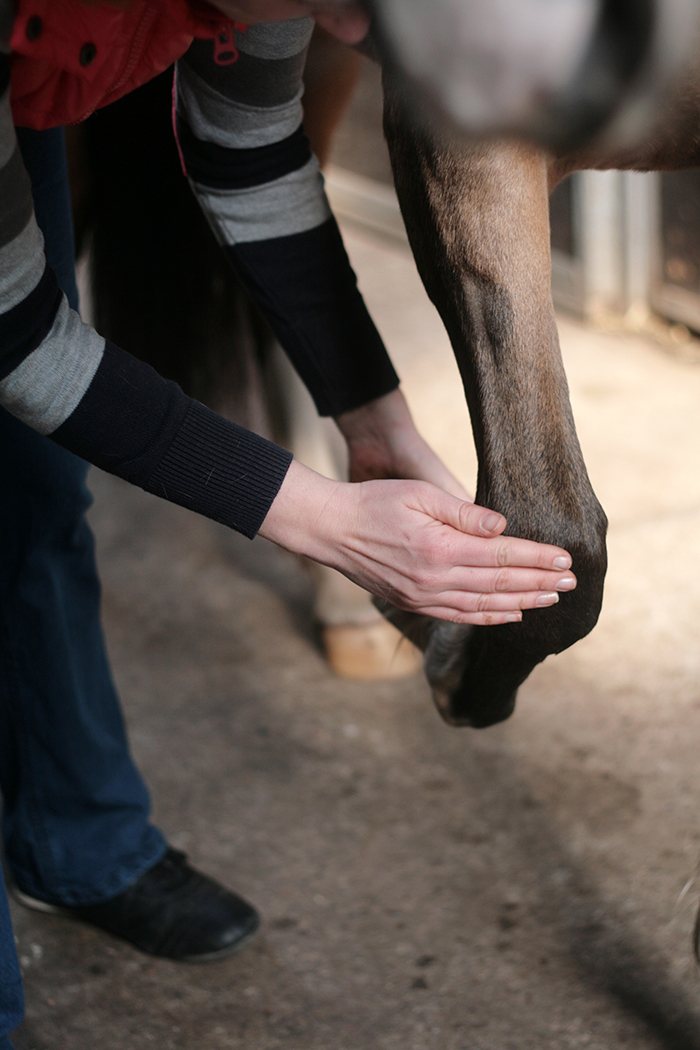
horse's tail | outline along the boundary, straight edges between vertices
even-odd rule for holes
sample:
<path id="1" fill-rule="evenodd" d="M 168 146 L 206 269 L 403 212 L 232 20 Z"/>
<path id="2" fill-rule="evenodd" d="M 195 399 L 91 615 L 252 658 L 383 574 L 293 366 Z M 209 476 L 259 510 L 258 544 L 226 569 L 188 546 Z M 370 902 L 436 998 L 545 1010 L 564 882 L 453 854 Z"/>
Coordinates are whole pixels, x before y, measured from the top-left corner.
<path id="1" fill-rule="evenodd" d="M 187 393 L 253 426 L 261 421 L 250 417 L 249 394 L 257 357 L 270 336 L 222 253 L 184 177 L 172 129 L 171 110 L 172 69 L 119 101 L 94 114 L 69 140 L 78 247 L 88 247 L 93 321 L 100 333 L 156 368 L 161 374 L 178 382 Z"/>

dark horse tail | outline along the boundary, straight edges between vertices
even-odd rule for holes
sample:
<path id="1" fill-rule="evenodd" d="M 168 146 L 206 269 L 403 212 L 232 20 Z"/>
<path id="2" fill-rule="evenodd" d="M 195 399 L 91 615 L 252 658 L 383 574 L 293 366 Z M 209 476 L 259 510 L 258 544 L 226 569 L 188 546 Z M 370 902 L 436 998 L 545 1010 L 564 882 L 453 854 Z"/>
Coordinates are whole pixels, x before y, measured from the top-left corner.
<path id="1" fill-rule="evenodd" d="M 90 297 L 93 323 L 99 332 L 180 385 L 188 394 L 254 428 L 269 429 L 251 404 L 251 392 L 258 384 L 271 336 L 226 261 L 192 193 L 182 168 L 171 125 L 172 68 L 121 100 L 95 113 L 84 125 L 69 130 L 69 152 L 78 251 L 89 249 Z"/>

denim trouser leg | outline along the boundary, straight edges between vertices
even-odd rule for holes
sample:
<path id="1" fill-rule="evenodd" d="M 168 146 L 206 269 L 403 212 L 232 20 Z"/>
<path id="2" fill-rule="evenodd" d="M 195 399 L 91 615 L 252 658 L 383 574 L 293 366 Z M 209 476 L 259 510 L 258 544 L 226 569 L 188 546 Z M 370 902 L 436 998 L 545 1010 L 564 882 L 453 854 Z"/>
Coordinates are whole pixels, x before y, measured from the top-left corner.
<path id="1" fill-rule="evenodd" d="M 93 539 L 83 515 L 91 500 L 85 481 L 88 465 L 0 410 L 0 703 L 0 784 L 4 798 L 3 830 L 7 860 L 15 878 L 24 889 L 45 899 L 70 903 L 94 903 L 117 894 L 162 856 L 167 845 L 161 833 L 149 823 L 148 792 L 129 754 L 121 713 L 106 657 L 99 616 L 100 593 L 94 560 Z M 45 234 L 48 255 L 70 300 L 76 298 L 62 131 L 20 133 L 20 145 L 32 179 L 37 218 Z"/>
<path id="2" fill-rule="evenodd" d="M 24 1002 L 21 979 L 4 885 L 0 878 L 0 1050 L 12 1050 L 12 1046 L 7 1034 L 18 1027 L 22 1019 Z"/>

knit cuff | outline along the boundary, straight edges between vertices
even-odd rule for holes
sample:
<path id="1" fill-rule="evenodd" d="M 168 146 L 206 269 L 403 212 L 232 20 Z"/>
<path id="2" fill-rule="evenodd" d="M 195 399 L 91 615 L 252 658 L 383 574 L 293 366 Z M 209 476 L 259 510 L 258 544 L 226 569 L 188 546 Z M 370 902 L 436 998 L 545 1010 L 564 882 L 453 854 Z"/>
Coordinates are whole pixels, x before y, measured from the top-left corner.
<path id="1" fill-rule="evenodd" d="M 192 401 L 178 432 L 156 469 L 143 487 L 149 491 L 222 523 L 251 538 L 256 535 L 287 473 L 292 457 L 288 451 L 218 415 L 196 401 Z"/>

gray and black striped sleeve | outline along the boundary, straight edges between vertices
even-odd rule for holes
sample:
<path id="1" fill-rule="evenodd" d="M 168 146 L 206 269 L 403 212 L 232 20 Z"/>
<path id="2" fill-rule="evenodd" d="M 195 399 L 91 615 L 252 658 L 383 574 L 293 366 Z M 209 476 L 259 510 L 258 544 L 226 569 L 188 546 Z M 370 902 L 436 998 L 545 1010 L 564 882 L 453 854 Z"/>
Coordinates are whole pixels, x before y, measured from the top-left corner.
<path id="1" fill-rule="evenodd" d="M 178 138 L 186 169 L 197 198 L 232 263 L 267 318 L 312 395 L 321 414 L 334 416 L 366 403 L 398 387 L 398 380 L 380 337 L 366 309 L 323 188 L 323 180 L 302 126 L 302 73 L 313 24 L 311 18 L 253 26 L 234 35 L 239 59 L 229 66 L 216 66 L 212 42 L 196 41 L 177 66 Z"/>
<path id="2" fill-rule="evenodd" d="M 183 394 L 180 388 L 102 338 L 70 308 L 45 257 L 42 237 L 34 216 L 30 183 L 17 145 L 9 105 L 10 72 L 7 51 L 0 53 L 0 405 L 33 428 L 86 459 L 150 491 L 218 520 L 250 536 L 256 533 L 285 476 L 291 457 L 286 451 L 225 420 Z"/>

